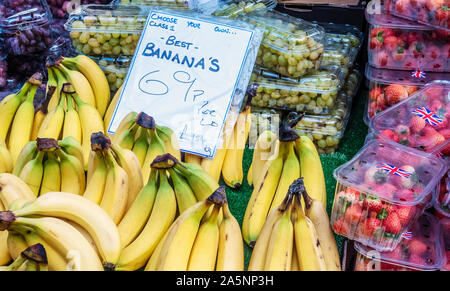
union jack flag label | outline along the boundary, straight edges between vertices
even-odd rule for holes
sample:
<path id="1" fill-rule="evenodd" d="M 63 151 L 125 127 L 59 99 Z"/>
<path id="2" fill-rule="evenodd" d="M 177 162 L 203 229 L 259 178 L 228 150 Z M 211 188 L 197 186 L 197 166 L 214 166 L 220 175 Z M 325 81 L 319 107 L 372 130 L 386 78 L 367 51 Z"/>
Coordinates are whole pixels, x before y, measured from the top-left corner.
<path id="1" fill-rule="evenodd" d="M 424 107 L 419 107 L 412 111 L 413 116 L 414 115 L 420 117 L 426 121 L 429 124 L 433 126 L 435 126 L 443 122 L 443 119 L 442 119 L 435 113 L 429 110 L 428 108 Z"/>
<path id="2" fill-rule="evenodd" d="M 404 239 L 411 240 L 412 238 L 412 232 L 405 232 L 401 234 L 401 237 Z"/>
<path id="3" fill-rule="evenodd" d="M 426 73 L 422 71 L 418 70 L 414 71 L 411 74 L 412 77 L 417 78 L 426 78 Z"/>
<path id="4" fill-rule="evenodd" d="M 382 163 L 377 165 L 377 168 L 381 169 L 391 174 L 406 178 L 411 178 L 409 177 L 413 174 L 398 167 L 385 163 Z"/>

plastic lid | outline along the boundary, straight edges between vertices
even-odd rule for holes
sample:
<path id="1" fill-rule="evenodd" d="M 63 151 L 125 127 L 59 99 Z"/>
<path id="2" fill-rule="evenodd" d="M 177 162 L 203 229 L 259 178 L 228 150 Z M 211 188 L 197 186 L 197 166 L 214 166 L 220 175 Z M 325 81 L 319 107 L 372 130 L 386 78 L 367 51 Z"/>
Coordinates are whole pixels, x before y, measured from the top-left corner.
<path id="1" fill-rule="evenodd" d="M 359 49 L 362 45 L 364 39 L 364 35 L 362 31 L 361 31 L 355 26 L 348 24 L 338 24 L 330 22 L 329 23 L 325 22 L 320 22 L 312 21 L 325 29 L 326 34 L 327 44 L 338 43 L 344 44 L 349 46 L 354 47 Z"/>
<path id="2" fill-rule="evenodd" d="M 401 242 L 393 251 L 385 252 L 379 252 L 369 247 L 357 242 L 355 244 L 355 250 L 367 258 L 390 264 L 421 271 L 431 271 L 441 269 L 445 262 L 442 235 L 438 220 L 433 216 L 425 212 L 411 228 L 409 231 L 403 234 L 405 238 Z"/>
<path id="3" fill-rule="evenodd" d="M 450 73 L 426 72 L 425 77 L 420 77 L 414 76 L 413 72 L 401 70 L 392 70 L 376 68 L 371 66 L 368 64 L 366 65 L 365 74 L 366 78 L 370 81 L 385 84 L 391 84 L 398 83 L 406 85 L 411 85 L 423 87 L 426 84 L 436 80 L 450 80 Z"/>
<path id="4" fill-rule="evenodd" d="M 303 54 L 322 49 L 325 42 L 325 32 L 323 28 L 317 25 L 292 16 L 275 11 L 269 10 L 263 11 L 256 11 L 238 16 L 240 20 L 253 24 L 261 28 L 264 32 L 264 37 L 261 45 L 271 48 L 275 50 L 294 55 L 303 55 Z"/>
<path id="5" fill-rule="evenodd" d="M 69 18 L 65 25 L 66 30 L 74 32 L 87 32 L 120 33 L 130 33 L 141 34 L 145 24 L 149 11 L 149 7 L 131 6 L 125 6 L 121 5 L 117 6 L 101 5 L 82 5 L 70 14 Z"/>
<path id="6" fill-rule="evenodd" d="M 245 1 L 231 0 L 226 1 L 221 1 L 219 5 L 221 5 L 216 10 L 212 12 L 213 15 L 223 17 L 235 17 L 238 15 L 247 13 L 251 12 L 255 10 L 263 10 L 270 9 L 274 8 L 277 4 L 277 0 L 249 0 Z"/>
<path id="7" fill-rule="evenodd" d="M 5 32 L 10 32 L 16 30 L 24 30 L 28 29 L 33 26 L 38 26 L 46 24 L 51 22 L 52 18 L 51 13 L 46 2 L 41 0 L 32 1 L 32 4 L 27 3 L 23 3 L 17 6 L 10 5 L 14 0 L 6 0 L 6 3 L 0 7 L 0 30 L 3 30 Z"/>
<path id="8" fill-rule="evenodd" d="M 389 139 L 386 133 L 391 133 L 403 136 L 403 141 L 399 141 L 411 147 L 429 152 L 433 152 L 435 148 L 439 147 L 447 140 L 448 136 L 447 132 L 449 128 L 448 121 L 450 117 L 450 81 L 439 80 L 429 83 L 404 100 L 383 111 L 378 114 L 371 120 L 370 127 L 373 132 L 381 138 Z"/>
<path id="9" fill-rule="evenodd" d="M 354 187 L 367 194 L 394 204 L 412 206 L 421 203 L 432 191 L 443 174 L 445 166 L 442 160 L 434 156 L 395 143 L 388 140 L 372 140 L 367 142 L 364 146 L 354 157 L 354 158 L 338 168 L 334 172 L 334 176 L 338 182 L 348 187 Z M 390 191 L 384 191 L 387 187 Z"/>

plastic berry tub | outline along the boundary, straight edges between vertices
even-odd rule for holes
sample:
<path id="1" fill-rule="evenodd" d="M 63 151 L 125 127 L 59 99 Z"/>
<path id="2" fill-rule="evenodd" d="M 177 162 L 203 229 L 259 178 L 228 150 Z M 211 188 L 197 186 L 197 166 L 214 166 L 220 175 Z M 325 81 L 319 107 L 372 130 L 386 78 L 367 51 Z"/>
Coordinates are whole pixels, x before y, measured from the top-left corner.
<path id="1" fill-rule="evenodd" d="M 443 238 L 445 253 L 446 263 L 441 269 L 441 271 L 450 271 L 450 218 L 441 218 L 440 221 L 441 230 L 443 234 Z"/>
<path id="2" fill-rule="evenodd" d="M 229 18 L 235 18 L 237 15 L 244 14 L 257 10 L 265 10 L 274 8 L 277 4 L 276 0 L 234 0 L 230 1 L 226 1 L 220 5 L 220 7 L 213 11 L 212 15 L 217 16 Z"/>
<path id="3" fill-rule="evenodd" d="M 352 104 L 352 100 L 358 89 L 361 82 L 361 73 L 355 69 L 354 69 L 348 77 L 342 89 L 338 94 L 335 105 L 331 110 L 329 114 L 323 115 L 305 114 L 294 128 L 298 135 L 307 135 L 315 144 L 319 154 L 330 154 L 336 151 L 339 145 L 339 143 L 344 134 L 349 118 Z M 287 116 L 287 121 L 299 114 L 298 113 L 291 112 Z"/>
<path id="4" fill-rule="evenodd" d="M 434 203 L 435 215 L 441 218 L 446 218 L 450 219 L 450 166 L 447 162 L 447 171 L 440 181 L 436 188 Z"/>
<path id="5" fill-rule="evenodd" d="M 442 231 L 438 220 L 430 214 L 424 213 L 417 221 L 408 232 L 402 234 L 403 238 L 399 245 L 392 251 L 384 252 L 380 252 L 359 243 L 355 243 L 355 248 L 357 252 L 355 267 L 355 271 L 436 271 L 441 269 L 445 264 L 445 250 L 442 237 Z"/>
<path id="6" fill-rule="evenodd" d="M 255 11 L 248 14 L 239 15 L 237 19 L 253 24 L 259 27 L 264 31 L 264 36 L 256 60 L 256 64 L 262 67 L 273 71 L 287 77 L 294 78 L 301 77 L 314 70 L 319 68 L 321 56 L 324 50 L 325 38 L 325 32 L 323 28 L 310 22 L 271 10 L 264 11 Z"/>
<path id="7" fill-rule="evenodd" d="M 65 25 L 66 30 L 70 31 L 70 36 L 74 47 L 79 53 L 91 56 L 99 56 L 103 55 L 116 56 L 122 55 L 127 56 L 133 56 L 141 34 L 148 14 L 148 9 L 136 6 L 119 6 L 97 5 L 87 5 L 78 7 L 70 16 Z"/>
<path id="8" fill-rule="evenodd" d="M 450 72 L 450 51 L 449 34 L 444 32 L 437 31 L 432 28 L 406 20 L 387 14 L 370 14 L 366 8 L 366 18 L 370 25 L 369 29 L 368 50 L 368 60 L 371 65 L 378 68 L 382 68 L 413 71 L 417 71 Z"/>
<path id="9" fill-rule="evenodd" d="M 345 73 L 339 67 L 332 67 L 334 68 L 322 69 L 297 79 L 286 78 L 280 75 L 261 68 L 255 68 L 252 76 L 247 94 L 252 97 L 251 104 L 254 106 L 272 108 L 276 109 L 297 111 L 315 114 L 328 114 L 335 104 L 336 99 L 345 79 Z"/>
<path id="10" fill-rule="evenodd" d="M 445 166 L 442 160 L 434 156 L 402 146 L 387 140 L 371 140 L 352 159 L 334 171 L 334 176 L 337 181 L 336 192 L 331 215 L 331 225 L 336 233 L 381 251 L 390 251 L 397 247 L 402 238 L 401 234 L 410 228 L 422 213 L 432 197 L 432 192 L 445 170 Z"/>
<path id="11" fill-rule="evenodd" d="M 108 57 L 95 57 L 91 56 L 90 58 L 94 60 L 104 72 L 106 76 L 110 86 L 110 90 L 114 93 L 118 90 L 123 83 L 128 72 L 131 61 L 131 57 L 118 57 L 114 58 Z"/>
<path id="12" fill-rule="evenodd" d="M 440 80 L 429 83 L 406 99 L 378 114 L 371 120 L 369 132 L 372 132 L 374 137 L 380 139 L 389 139 L 406 146 L 428 152 L 436 152 L 436 149 L 440 149 L 443 155 L 447 156 L 450 149 L 445 144 L 449 142 L 450 132 L 450 124 L 449 126 L 450 110 L 449 98 L 450 90 L 450 81 L 442 81 Z"/>
<path id="13" fill-rule="evenodd" d="M 0 7 L 0 25 L 1 37 L 0 42 L 5 42 L 5 47 L 9 55 L 29 55 L 41 53 L 47 49 L 52 44 L 52 37 L 50 27 L 52 21 L 52 17 L 46 2 L 41 0 L 5 0 Z"/>
<path id="14" fill-rule="evenodd" d="M 366 65 L 365 75 L 368 82 L 369 91 L 366 114 L 364 116 L 364 120 L 368 126 L 372 118 L 377 114 L 405 99 L 428 83 L 437 80 L 450 80 L 450 73 L 444 73 L 428 72 L 422 76 L 406 71 L 381 69 Z"/>
<path id="15" fill-rule="evenodd" d="M 390 13 L 396 16 L 404 18 L 409 20 L 416 21 L 425 25 L 434 27 L 435 29 L 444 30 L 450 32 L 450 20 L 449 2 L 446 0 L 433 0 L 423 1 L 401 0 L 390 0 Z"/>

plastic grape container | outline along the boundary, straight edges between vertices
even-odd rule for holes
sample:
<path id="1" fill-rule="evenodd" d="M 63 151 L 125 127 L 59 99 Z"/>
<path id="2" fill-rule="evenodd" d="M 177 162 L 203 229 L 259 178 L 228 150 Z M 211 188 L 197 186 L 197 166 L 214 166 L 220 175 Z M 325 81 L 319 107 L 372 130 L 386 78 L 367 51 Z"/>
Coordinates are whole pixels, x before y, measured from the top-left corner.
<path id="1" fill-rule="evenodd" d="M 65 25 L 66 30 L 70 31 L 70 36 L 74 47 L 79 53 L 91 56 L 100 56 L 104 55 L 113 56 L 117 56 L 121 55 L 128 56 L 133 56 L 135 50 L 147 18 L 148 9 L 136 6 L 118 6 L 96 5 L 87 5 L 78 7 L 75 11 L 71 13 L 69 18 Z"/>
<path id="2" fill-rule="evenodd" d="M 450 17 L 449 4 L 448 0 L 431 0 L 423 1 L 401 0 L 390 0 L 390 13 L 396 16 L 404 18 L 409 20 L 416 21 L 425 25 L 431 26 L 439 30 L 445 30 L 450 32 Z"/>
<path id="3" fill-rule="evenodd" d="M 376 139 L 389 139 L 400 144 L 423 151 L 430 152 L 434 152 L 438 149 L 443 156 L 447 156 L 450 152 L 449 142 L 450 130 L 449 120 L 450 118 L 450 81 L 439 80 L 429 83 L 406 99 L 378 114 L 371 121 L 369 130 Z"/>
<path id="4" fill-rule="evenodd" d="M 450 167 L 450 163 L 447 163 L 447 171 L 440 181 L 436 188 L 434 207 L 436 216 L 443 218 L 450 218 Z"/>
<path id="5" fill-rule="evenodd" d="M 407 98 L 428 83 L 437 80 L 450 80 L 450 73 L 427 72 L 424 76 L 420 77 L 413 73 L 407 71 L 382 69 L 377 68 L 367 65 L 366 67 L 365 74 L 368 84 L 369 91 L 366 114 L 364 116 L 364 120 L 368 126 L 372 118 L 379 113 Z"/>
<path id="6" fill-rule="evenodd" d="M 442 234 L 442 230 L 437 219 L 430 214 L 424 213 L 411 228 L 407 232 L 403 234 L 403 238 L 399 245 L 392 251 L 384 252 L 380 252 L 359 243 L 355 243 L 355 248 L 357 252 L 355 267 L 355 271 L 436 271 L 441 269 L 445 264 L 445 251 Z"/>
<path id="7" fill-rule="evenodd" d="M 312 114 L 328 114 L 335 104 L 336 99 L 345 79 L 345 72 L 337 67 L 326 69 L 322 69 L 297 79 L 287 78 L 266 69 L 259 68 L 255 68 L 247 92 L 248 96 L 251 97 L 251 104 L 254 106 L 278 109 L 304 112 Z"/>
<path id="8" fill-rule="evenodd" d="M 213 11 L 212 15 L 217 16 L 229 18 L 234 18 L 239 15 L 248 13 L 257 10 L 265 10 L 274 8 L 277 4 L 277 0 L 233 0 L 229 1 L 224 1 L 215 11 Z"/>
<path id="9" fill-rule="evenodd" d="M 272 10 L 256 11 L 247 14 L 239 15 L 237 19 L 253 24 L 261 28 L 264 32 L 264 37 L 257 56 L 256 64 L 262 67 L 273 71 L 283 76 L 293 78 L 301 77 L 314 70 L 319 68 L 321 56 L 324 51 L 325 37 L 325 32 L 323 28 L 310 22 Z"/>
<path id="10" fill-rule="evenodd" d="M 209 1 L 202 4 L 199 4 L 197 0 L 114 0 L 113 3 L 114 5 L 135 6 L 148 6 L 163 7 L 175 9 L 197 9 L 199 5 L 207 5 Z"/>
<path id="11" fill-rule="evenodd" d="M 441 269 L 441 271 L 450 271 L 450 218 L 443 218 L 441 219 L 440 220 L 440 225 L 442 230 L 444 243 L 446 262 L 446 263 Z"/>
<path id="12" fill-rule="evenodd" d="M 52 17 L 45 0 L 4 0 L 0 8 L 0 38 L 0 42 L 4 41 L 6 49 L 9 55 L 28 55 L 37 54 L 46 50 L 52 44 L 52 37 L 50 27 L 52 21 Z"/>
<path id="13" fill-rule="evenodd" d="M 305 114 L 294 128 L 298 135 L 307 135 L 315 144 L 319 154 L 330 154 L 334 152 L 338 149 L 339 143 L 344 134 L 349 118 L 352 104 L 352 100 L 359 88 L 361 81 L 361 73 L 356 69 L 354 69 L 347 78 L 347 79 L 342 89 L 338 94 L 335 105 L 331 110 L 329 114 L 323 115 Z M 299 114 L 295 112 L 287 114 L 287 121 Z"/>
<path id="14" fill-rule="evenodd" d="M 432 28 L 406 20 L 387 14 L 370 14 L 366 8 L 366 18 L 369 23 L 368 58 L 370 65 L 379 68 L 395 69 L 399 70 L 435 72 L 450 72 L 450 50 L 449 33 L 437 31 Z"/>
<path id="15" fill-rule="evenodd" d="M 128 57 L 119 57 L 115 58 L 107 57 L 94 57 L 90 56 L 99 66 L 102 69 L 106 76 L 110 86 L 110 90 L 114 93 L 118 90 L 125 80 L 127 74 L 131 63 L 132 58 Z"/>
<path id="16" fill-rule="evenodd" d="M 331 224 L 335 233 L 374 248 L 379 251 L 391 251 L 396 248 L 402 239 L 402 234 L 414 224 L 432 198 L 432 192 L 445 171 L 445 166 L 442 160 L 432 155 L 402 146 L 387 140 L 371 140 L 350 161 L 335 169 L 334 176 L 337 181 L 336 191 L 331 216 Z"/>

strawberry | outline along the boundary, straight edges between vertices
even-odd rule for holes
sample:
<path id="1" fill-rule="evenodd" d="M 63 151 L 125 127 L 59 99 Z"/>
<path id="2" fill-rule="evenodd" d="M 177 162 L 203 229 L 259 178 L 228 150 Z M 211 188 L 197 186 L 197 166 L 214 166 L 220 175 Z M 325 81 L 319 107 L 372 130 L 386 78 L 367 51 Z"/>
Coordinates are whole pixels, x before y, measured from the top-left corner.
<path id="1" fill-rule="evenodd" d="M 343 218 L 341 218 L 334 222 L 333 226 L 333 230 L 338 234 L 342 235 L 343 236 L 348 236 L 348 235 L 350 231 L 350 225 L 346 222 L 345 222 Z"/>
<path id="2" fill-rule="evenodd" d="M 372 237 L 375 232 L 380 228 L 382 224 L 380 220 L 376 218 L 368 218 L 361 226 L 361 231 L 364 236 L 368 237 Z"/>
<path id="3" fill-rule="evenodd" d="M 409 33 L 408 32 L 407 41 L 408 45 L 416 41 L 419 41 L 420 39 L 420 34 L 418 32 L 414 31 Z"/>
<path id="4" fill-rule="evenodd" d="M 383 207 L 383 205 L 380 199 L 376 198 L 377 197 L 367 196 L 363 201 L 363 209 L 366 210 L 375 212 L 378 214 L 381 210 Z"/>
<path id="5" fill-rule="evenodd" d="M 381 107 L 379 108 L 384 108 L 386 104 L 385 98 L 384 94 L 379 94 L 377 97 L 376 102 L 377 106 Z"/>
<path id="6" fill-rule="evenodd" d="M 422 266 L 426 265 L 426 263 L 424 259 L 422 257 L 415 254 L 411 254 L 408 261 L 410 265 Z"/>
<path id="7" fill-rule="evenodd" d="M 435 134 L 427 134 L 421 137 L 417 138 L 417 144 L 419 148 L 427 152 L 431 151 L 433 149 L 437 146 L 445 142 L 445 139 L 441 134 L 437 133 Z"/>
<path id="8" fill-rule="evenodd" d="M 388 215 L 386 219 L 383 220 L 383 226 L 386 232 L 388 232 L 392 234 L 398 234 L 402 230 L 402 226 L 399 219 L 397 214 L 395 213 L 397 212 L 393 212 Z"/>
<path id="9" fill-rule="evenodd" d="M 381 131 L 381 135 L 386 138 L 392 140 L 394 139 L 395 133 L 394 134 L 393 130 L 389 129 L 384 129 L 386 130 Z"/>
<path id="10" fill-rule="evenodd" d="M 424 254 L 427 251 L 428 247 L 425 243 L 417 239 L 412 239 L 409 244 L 408 247 L 409 250 L 411 254 L 414 254 L 420 256 Z"/>
<path id="11" fill-rule="evenodd" d="M 414 215 L 415 209 L 414 207 L 406 206 L 399 206 L 396 211 L 401 224 L 404 225 L 406 225 Z"/>
<path id="12" fill-rule="evenodd" d="M 428 125 L 423 129 L 423 135 L 433 135 L 438 133 L 434 128 Z"/>
<path id="13" fill-rule="evenodd" d="M 425 52 L 426 60 L 428 62 L 434 61 L 435 60 L 439 58 L 441 54 L 440 48 L 433 44 L 428 46 Z"/>
<path id="14" fill-rule="evenodd" d="M 442 6 L 438 8 L 435 14 L 435 20 L 436 18 L 438 25 L 444 27 L 447 25 L 445 25 L 448 21 L 449 20 L 450 12 L 448 6 Z"/>
<path id="15" fill-rule="evenodd" d="M 404 86 L 408 93 L 408 96 L 410 96 L 419 89 L 415 86 Z"/>
<path id="16" fill-rule="evenodd" d="M 423 43 L 418 41 L 417 41 L 410 43 L 409 49 L 412 56 L 417 59 L 418 58 L 423 58 L 425 51 L 424 53 L 425 48 Z"/>
<path id="17" fill-rule="evenodd" d="M 418 67 L 418 63 L 417 59 L 413 58 L 408 52 L 408 57 L 406 57 L 403 65 L 404 69 L 416 70 Z"/>
<path id="18" fill-rule="evenodd" d="M 369 96 L 371 100 L 377 100 L 378 95 L 382 94 L 382 89 L 379 87 L 375 87 L 369 92 Z"/>
<path id="19" fill-rule="evenodd" d="M 387 86 L 384 91 L 385 98 L 388 105 L 392 105 L 397 103 L 407 98 L 408 97 L 408 93 L 406 89 L 401 85 L 396 84 L 392 84 L 388 86 Z"/>
<path id="20" fill-rule="evenodd" d="M 450 138 L 450 129 L 448 128 L 443 129 L 439 130 L 439 134 L 441 134 L 445 139 L 446 140 Z"/>
<path id="21" fill-rule="evenodd" d="M 363 215 L 361 206 L 357 205 L 359 204 L 354 204 L 347 208 L 347 209 L 344 216 L 345 221 L 350 224 L 355 224 L 359 222 L 362 218 Z"/>
<path id="22" fill-rule="evenodd" d="M 402 43 L 401 39 L 399 39 L 394 35 L 386 37 L 385 36 L 383 43 L 384 47 L 388 50 L 387 51 L 391 52 L 395 51 L 398 45 L 402 45 Z"/>
<path id="23" fill-rule="evenodd" d="M 408 6 L 408 1 L 406 0 L 398 0 L 397 2 L 396 0 L 394 7 L 395 11 L 396 11 L 400 14 L 404 14 Z"/>
<path id="24" fill-rule="evenodd" d="M 413 116 L 410 120 L 409 124 L 410 128 L 413 133 L 417 133 L 421 132 L 424 128 L 426 124 L 426 121 L 422 118 L 418 116 Z"/>
<path id="25" fill-rule="evenodd" d="M 383 43 L 380 39 L 376 37 L 373 37 L 370 39 L 369 46 L 371 50 L 376 50 L 382 48 L 383 44 Z"/>
<path id="26" fill-rule="evenodd" d="M 371 37 L 379 37 L 384 39 L 384 37 L 387 37 L 395 34 L 393 30 L 391 28 L 381 27 L 376 27 L 371 30 Z"/>
<path id="27" fill-rule="evenodd" d="M 410 130 L 408 126 L 400 124 L 401 125 L 398 125 L 395 129 L 395 134 L 397 134 L 399 136 L 410 135 Z"/>
<path id="28" fill-rule="evenodd" d="M 406 55 L 406 51 L 403 45 L 397 45 L 396 49 L 392 52 L 393 59 L 397 61 L 403 61 Z"/>
<path id="29" fill-rule="evenodd" d="M 380 67 L 384 67 L 387 65 L 389 58 L 389 56 L 385 50 L 381 50 L 377 52 L 375 56 L 375 62 L 376 66 Z"/>

